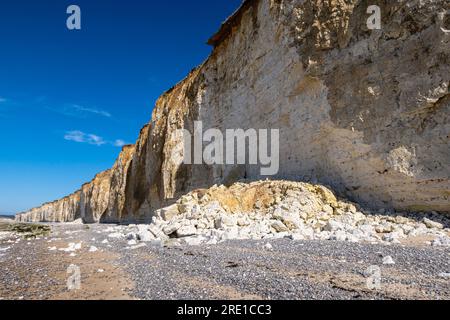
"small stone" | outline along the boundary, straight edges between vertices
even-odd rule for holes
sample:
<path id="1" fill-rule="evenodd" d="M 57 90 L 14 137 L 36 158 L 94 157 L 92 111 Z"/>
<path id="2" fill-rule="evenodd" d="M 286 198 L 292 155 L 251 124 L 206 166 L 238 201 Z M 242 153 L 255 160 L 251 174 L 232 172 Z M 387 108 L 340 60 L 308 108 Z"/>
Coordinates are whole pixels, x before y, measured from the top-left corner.
<path id="1" fill-rule="evenodd" d="M 110 238 L 117 239 L 124 238 L 124 235 L 122 233 L 114 232 L 116 233 L 112 233 L 107 236 Z"/>
<path id="2" fill-rule="evenodd" d="M 334 232 L 339 230 L 343 230 L 344 228 L 344 224 L 336 221 L 334 220 L 329 220 L 327 224 L 324 229 L 325 231 Z"/>
<path id="3" fill-rule="evenodd" d="M 268 244 L 264 245 L 264 249 L 269 251 L 273 251 L 273 247 L 270 243 L 266 243 Z"/>
<path id="4" fill-rule="evenodd" d="M 162 230 L 161 230 L 156 226 L 152 224 L 152 225 L 149 226 L 149 231 L 154 235 L 156 239 L 159 239 L 163 241 L 169 238 L 168 237 Z"/>
<path id="5" fill-rule="evenodd" d="M 385 234 L 383 238 L 384 241 L 392 243 L 399 243 L 401 238 L 404 238 L 405 236 L 403 232 L 403 231 L 399 232 L 392 232 L 388 234 Z"/>
<path id="6" fill-rule="evenodd" d="M 198 230 L 194 227 L 196 226 L 188 225 L 190 226 L 184 226 L 180 228 L 176 231 L 178 239 L 179 238 L 187 237 L 191 236 L 196 235 L 197 231 Z"/>
<path id="7" fill-rule="evenodd" d="M 215 220 L 215 227 L 218 229 L 222 229 L 228 227 L 232 227 L 237 225 L 237 223 L 236 219 L 233 218 L 226 215 L 222 215 L 221 217 Z"/>
<path id="8" fill-rule="evenodd" d="M 221 238 L 223 241 L 228 240 L 234 240 L 238 238 L 239 238 L 239 231 L 237 227 L 234 227 L 226 229 L 224 233 L 222 234 Z"/>
<path id="9" fill-rule="evenodd" d="M 135 233 L 129 233 L 125 236 L 126 238 L 126 240 L 137 240 L 138 238 L 137 234 Z"/>
<path id="10" fill-rule="evenodd" d="M 428 228 L 433 229 L 444 229 L 444 228 L 443 224 L 433 221 L 427 218 L 425 218 L 424 217 L 423 222 Z"/>
<path id="11" fill-rule="evenodd" d="M 332 208 L 330 205 L 325 205 L 325 207 L 324 205 L 322 209 L 326 214 L 328 216 L 332 216 L 334 212 L 333 206 Z"/>
<path id="12" fill-rule="evenodd" d="M 181 226 L 180 224 L 176 223 L 172 223 L 163 228 L 163 230 L 164 234 L 169 235 L 167 236 L 174 234 Z"/>
<path id="13" fill-rule="evenodd" d="M 388 256 L 384 257 L 382 261 L 383 265 L 395 265 L 395 263 L 392 257 L 391 256 Z"/>
<path id="14" fill-rule="evenodd" d="M 280 221 L 274 221 L 271 225 L 272 228 L 276 230 L 276 232 L 288 232 L 289 230 L 287 226 Z"/>
<path id="15" fill-rule="evenodd" d="M 449 279 L 450 279 L 450 273 L 440 273 L 439 276 L 440 278 Z"/>
<path id="16" fill-rule="evenodd" d="M 202 210 L 200 206 L 196 204 L 197 205 L 195 205 L 191 207 L 184 207 L 185 206 L 183 205 L 179 205 L 183 207 L 184 212 L 181 211 L 182 209 L 179 211 L 186 214 L 186 218 L 192 220 L 196 220 L 201 218 L 202 216 Z"/>
<path id="17" fill-rule="evenodd" d="M 202 236 L 194 236 L 190 237 L 187 237 L 183 238 L 184 241 L 187 245 L 192 246 L 198 246 L 206 242 L 208 239 Z"/>
<path id="18" fill-rule="evenodd" d="M 160 213 L 161 217 L 164 221 L 168 221 L 172 220 L 177 216 L 180 214 L 179 209 L 177 204 L 174 204 L 174 205 L 161 209 Z"/>
<path id="19" fill-rule="evenodd" d="M 163 246 L 167 248 L 177 247 L 181 246 L 181 240 L 179 239 L 175 239 L 171 238 L 173 239 L 166 239 L 168 240 L 164 241 Z"/>
<path id="20" fill-rule="evenodd" d="M 237 225 L 241 227 L 249 226 L 250 224 L 251 223 L 247 220 L 243 218 L 241 218 L 237 220 Z"/>
<path id="21" fill-rule="evenodd" d="M 89 252 L 97 252 L 98 250 L 98 248 L 94 246 L 91 246 L 89 250 Z"/>
<path id="22" fill-rule="evenodd" d="M 133 245 L 132 246 L 125 248 L 128 250 L 134 250 L 144 247 L 146 247 L 146 244 L 144 243 L 139 243 L 141 244 Z"/>
<path id="23" fill-rule="evenodd" d="M 155 240 L 155 238 L 153 234 L 148 230 L 148 226 L 146 225 L 139 225 L 138 228 L 138 239 L 143 242 L 149 242 Z"/>
<path id="24" fill-rule="evenodd" d="M 292 234 L 291 234 L 290 238 L 292 239 L 290 240 L 296 241 L 300 241 L 305 240 L 305 238 L 303 234 L 299 233 L 294 233 Z"/>
<path id="25" fill-rule="evenodd" d="M 347 233 L 345 231 L 339 230 L 330 235 L 330 240 L 337 241 L 346 241 L 347 239 Z"/>

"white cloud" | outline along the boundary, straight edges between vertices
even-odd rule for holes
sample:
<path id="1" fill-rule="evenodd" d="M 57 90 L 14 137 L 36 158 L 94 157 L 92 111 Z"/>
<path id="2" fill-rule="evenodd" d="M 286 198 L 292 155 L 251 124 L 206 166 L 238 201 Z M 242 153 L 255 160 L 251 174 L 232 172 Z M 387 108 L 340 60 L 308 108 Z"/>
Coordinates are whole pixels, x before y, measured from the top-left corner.
<path id="1" fill-rule="evenodd" d="M 93 134 L 88 134 L 88 140 L 87 138 L 88 143 L 95 145 L 100 146 L 107 143 L 103 140 L 103 138 Z"/>
<path id="2" fill-rule="evenodd" d="M 82 113 L 90 113 L 95 114 L 106 117 L 111 117 L 111 115 L 109 112 L 99 109 L 93 108 L 89 108 L 75 104 L 71 106 L 74 110 L 75 110 Z"/>
<path id="3" fill-rule="evenodd" d="M 122 147 L 128 144 L 123 140 L 118 139 L 118 141 L 117 139 L 114 143 L 114 146 L 118 147 Z"/>
<path id="4" fill-rule="evenodd" d="M 103 145 L 107 143 L 103 138 L 94 134 L 87 134 L 81 131 L 70 131 L 65 134 L 64 139 L 70 141 L 72 141 L 80 143 L 86 143 L 99 146 Z"/>
<path id="5" fill-rule="evenodd" d="M 90 115 L 95 115 L 110 118 L 113 116 L 108 112 L 100 109 L 94 108 L 85 107 L 80 105 L 74 104 L 69 104 L 71 105 L 66 105 L 61 108 L 55 109 L 56 108 L 46 107 L 49 109 L 67 116 L 80 118 L 84 118 Z"/>
<path id="6" fill-rule="evenodd" d="M 84 133 L 80 131 L 70 131 L 69 133 L 68 131 L 64 137 L 65 140 L 78 142 L 82 143 L 85 142 L 85 133 Z"/>
<path id="7" fill-rule="evenodd" d="M 77 130 L 73 131 L 69 131 L 65 133 L 64 139 L 68 141 L 71 141 L 79 143 L 86 143 L 92 145 L 101 146 L 106 144 L 111 145 L 117 147 L 122 147 L 126 145 L 127 144 L 124 140 L 120 139 L 118 139 L 113 142 L 107 141 L 102 138 L 102 137 L 95 134 L 90 134 Z"/>

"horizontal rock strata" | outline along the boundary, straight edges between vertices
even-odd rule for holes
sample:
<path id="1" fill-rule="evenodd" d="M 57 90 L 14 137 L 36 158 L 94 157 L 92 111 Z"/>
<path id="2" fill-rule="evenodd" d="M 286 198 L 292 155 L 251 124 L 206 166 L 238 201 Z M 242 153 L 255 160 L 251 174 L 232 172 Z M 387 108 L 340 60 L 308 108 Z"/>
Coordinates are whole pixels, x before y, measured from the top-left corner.
<path id="1" fill-rule="evenodd" d="M 337 194 L 369 207 L 414 211 L 450 212 L 450 97 L 449 92 L 450 70 L 450 20 L 448 16 L 450 5 L 446 0 L 381 1 L 382 30 L 368 30 L 366 23 L 368 2 L 361 0 L 248 0 L 209 41 L 215 48 L 209 58 L 173 88 L 159 98 L 154 109 L 151 122 L 143 128 L 135 145 L 125 147 L 113 168 L 101 174 L 73 195 L 17 216 L 19 221 L 72 221 L 80 217 L 86 222 L 149 222 L 158 209 L 171 204 L 188 192 L 218 184 L 230 185 L 242 179 L 257 180 L 262 178 L 257 166 L 210 165 L 183 165 L 183 139 L 175 133 L 178 128 L 193 131 L 194 121 L 202 121 L 204 129 L 280 129 L 280 172 L 274 179 L 316 182 L 333 187 Z"/>

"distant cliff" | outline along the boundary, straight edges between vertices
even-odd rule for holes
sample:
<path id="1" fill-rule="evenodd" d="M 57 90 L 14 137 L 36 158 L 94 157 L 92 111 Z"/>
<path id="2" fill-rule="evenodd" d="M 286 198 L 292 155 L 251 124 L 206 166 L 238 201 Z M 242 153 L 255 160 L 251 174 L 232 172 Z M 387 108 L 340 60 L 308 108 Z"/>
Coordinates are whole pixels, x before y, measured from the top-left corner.
<path id="1" fill-rule="evenodd" d="M 192 132 L 194 121 L 201 120 L 205 129 L 264 128 L 280 128 L 280 172 L 274 179 L 314 181 L 331 186 L 338 194 L 372 207 L 417 211 L 450 212 L 450 33 L 449 2 L 445 0 L 376 1 L 382 10 L 382 30 L 368 30 L 366 25 L 368 0 L 247 0 L 208 42 L 215 48 L 209 58 L 157 101 L 151 122 L 143 128 L 135 145 L 124 148 L 113 168 L 100 174 L 74 194 L 17 216 L 19 221 L 70 221 L 81 218 L 86 222 L 137 222 L 150 220 L 154 211 L 192 190 L 242 179 L 259 179 L 259 171 L 250 166 L 215 165 L 191 166 L 183 164 L 182 139 L 173 133 L 182 127 Z"/>

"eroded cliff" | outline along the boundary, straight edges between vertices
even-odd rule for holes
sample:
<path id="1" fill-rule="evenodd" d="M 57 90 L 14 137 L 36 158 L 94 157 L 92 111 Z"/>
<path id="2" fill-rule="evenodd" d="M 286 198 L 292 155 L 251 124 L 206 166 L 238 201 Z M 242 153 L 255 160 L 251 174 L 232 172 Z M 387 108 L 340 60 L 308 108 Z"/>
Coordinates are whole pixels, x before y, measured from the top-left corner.
<path id="1" fill-rule="evenodd" d="M 178 128 L 193 131 L 194 121 L 202 121 L 204 129 L 280 129 L 280 174 L 270 178 L 317 182 L 331 186 L 338 194 L 370 207 L 387 208 L 410 211 L 429 211 L 450 212 L 450 97 L 449 92 L 450 70 L 450 4 L 444 0 L 376 1 L 381 8 L 382 30 L 368 30 L 366 25 L 368 0 L 247 0 L 208 42 L 215 47 L 211 56 L 185 79 L 160 97 L 155 106 L 151 122 L 143 128 L 135 145 L 125 147 L 113 168 L 102 173 L 71 196 L 19 215 L 17 219 L 23 221 L 71 221 L 80 217 L 86 222 L 144 222 L 150 220 L 155 210 L 167 205 L 190 191 L 218 184 L 229 184 L 242 179 L 256 180 L 262 178 L 257 167 L 226 165 L 183 165 L 183 138 L 176 134 Z"/>

